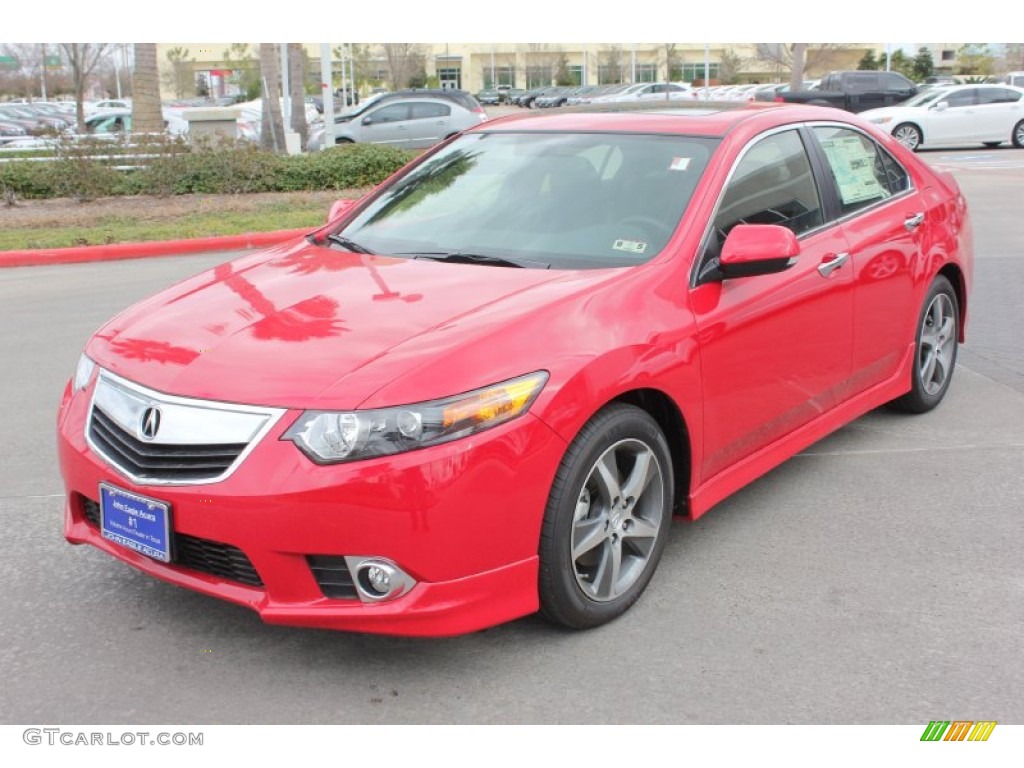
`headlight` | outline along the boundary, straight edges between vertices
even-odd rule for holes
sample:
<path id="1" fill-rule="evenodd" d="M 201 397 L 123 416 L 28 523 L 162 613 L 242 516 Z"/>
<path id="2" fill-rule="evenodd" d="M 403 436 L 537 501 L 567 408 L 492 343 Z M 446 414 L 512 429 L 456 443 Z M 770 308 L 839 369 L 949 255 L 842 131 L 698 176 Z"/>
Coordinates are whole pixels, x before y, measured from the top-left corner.
<path id="1" fill-rule="evenodd" d="M 889 122 L 893 119 L 891 116 L 886 116 L 884 117 L 874 117 L 869 119 L 869 122 L 876 124 L 885 124 Z"/>
<path id="2" fill-rule="evenodd" d="M 384 409 L 344 412 L 306 411 L 281 438 L 293 441 L 314 463 L 329 464 L 394 454 L 435 445 L 476 433 L 509 421 L 525 413 L 542 389 L 548 378 L 548 373 L 541 371 L 453 397 L 411 405 Z"/>
<path id="3" fill-rule="evenodd" d="M 72 392 L 76 393 L 86 387 L 91 379 L 95 368 L 94 362 L 83 353 L 78 362 L 73 381 Z"/>

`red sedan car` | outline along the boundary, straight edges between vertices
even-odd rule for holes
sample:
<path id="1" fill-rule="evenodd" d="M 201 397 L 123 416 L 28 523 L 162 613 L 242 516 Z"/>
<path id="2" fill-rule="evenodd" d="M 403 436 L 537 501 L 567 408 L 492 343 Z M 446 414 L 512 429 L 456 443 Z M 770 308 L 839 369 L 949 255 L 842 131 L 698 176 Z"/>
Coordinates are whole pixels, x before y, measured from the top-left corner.
<path id="1" fill-rule="evenodd" d="M 472 631 L 539 611 L 565 627 L 586 628 L 614 619 L 639 598 L 655 572 L 673 514 L 695 519 L 725 497 L 844 424 L 885 403 L 919 414 L 938 405 L 950 385 L 972 282 L 971 230 L 965 202 L 952 176 L 931 170 L 887 135 L 846 112 L 790 105 L 729 111 L 687 110 L 512 117 L 470 130 L 422 156 L 310 237 L 217 266 L 120 313 L 89 341 L 59 410 L 59 454 L 67 492 L 65 535 L 71 543 L 88 543 L 162 580 L 248 606 L 267 622 L 403 635 L 448 635 Z"/>

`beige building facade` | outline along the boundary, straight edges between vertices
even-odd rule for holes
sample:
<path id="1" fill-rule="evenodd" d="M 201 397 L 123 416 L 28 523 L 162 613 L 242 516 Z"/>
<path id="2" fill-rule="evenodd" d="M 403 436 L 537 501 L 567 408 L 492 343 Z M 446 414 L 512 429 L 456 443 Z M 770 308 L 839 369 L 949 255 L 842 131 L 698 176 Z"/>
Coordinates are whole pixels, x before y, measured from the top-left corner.
<path id="1" fill-rule="evenodd" d="M 390 61 L 403 68 L 401 60 L 412 57 L 427 86 L 459 88 L 473 92 L 502 85 L 517 88 L 533 88 L 563 82 L 587 84 L 676 81 L 704 84 L 706 62 L 709 83 L 783 81 L 790 76 L 790 47 L 780 44 L 666 43 L 451 43 L 418 44 L 407 52 L 394 45 L 389 53 L 383 44 L 359 43 L 348 47 L 331 43 L 333 87 L 340 86 L 343 66 L 358 88 L 392 87 Z M 244 85 L 244 73 L 258 70 L 258 44 L 204 43 L 166 43 L 158 45 L 163 97 L 194 96 L 197 88 L 215 97 L 237 93 Z M 884 52 L 884 43 L 852 43 L 839 45 L 813 46 L 808 50 L 806 75 L 812 77 L 834 69 L 853 69 L 866 51 Z M 321 44 L 304 43 L 309 65 L 307 82 L 315 91 L 320 79 Z"/>

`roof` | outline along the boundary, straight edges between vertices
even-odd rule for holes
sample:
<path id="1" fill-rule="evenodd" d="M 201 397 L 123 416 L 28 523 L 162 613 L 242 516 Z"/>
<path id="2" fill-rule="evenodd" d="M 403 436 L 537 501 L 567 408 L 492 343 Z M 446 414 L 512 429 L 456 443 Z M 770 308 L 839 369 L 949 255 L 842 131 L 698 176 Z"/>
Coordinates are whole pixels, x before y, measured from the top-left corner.
<path id="1" fill-rule="evenodd" d="M 839 117 L 849 119 L 850 113 L 831 108 L 787 104 L 762 103 L 733 108 L 658 106 L 646 105 L 645 109 L 607 111 L 582 108 L 543 114 L 531 112 L 493 119 L 472 130 L 475 132 L 522 131 L 555 132 L 592 131 L 658 133 L 713 137 L 722 137 L 741 122 L 755 122 L 765 127 L 797 121 Z"/>

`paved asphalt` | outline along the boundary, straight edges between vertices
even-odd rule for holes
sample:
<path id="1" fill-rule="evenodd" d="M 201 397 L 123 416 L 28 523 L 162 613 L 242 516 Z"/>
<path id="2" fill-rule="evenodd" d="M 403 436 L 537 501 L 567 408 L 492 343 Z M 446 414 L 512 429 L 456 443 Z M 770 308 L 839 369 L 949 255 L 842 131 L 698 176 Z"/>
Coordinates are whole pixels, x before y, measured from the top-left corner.
<path id="1" fill-rule="evenodd" d="M 0 271 L 3 430 L 0 469 L 0 723 L 829 723 L 925 723 L 962 718 L 1024 723 L 1022 640 L 1024 636 L 1024 346 L 1020 341 L 1024 278 L 1024 151 L 927 152 L 924 159 L 954 169 L 973 207 L 978 256 L 969 340 L 947 400 L 936 412 L 919 418 L 874 411 L 719 505 L 696 524 L 676 523 L 659 572 L 644 597 L 623 619 L 585 634 L 559 631 L 532 617 L 456 640 L 408 640 L 266 626 L 246 610 L 158 582 L 88 547 L 70 547 L 61 538 L 61 485 L 54 461 L 54 420 L 60 392 L 88 335 L 117 310 L 175 280 L 226 258 L 225 254 Z"/>

